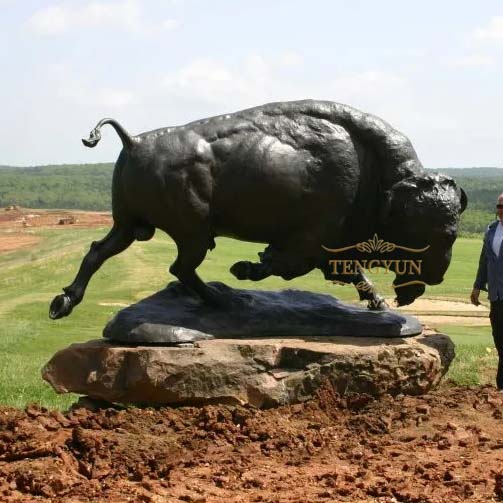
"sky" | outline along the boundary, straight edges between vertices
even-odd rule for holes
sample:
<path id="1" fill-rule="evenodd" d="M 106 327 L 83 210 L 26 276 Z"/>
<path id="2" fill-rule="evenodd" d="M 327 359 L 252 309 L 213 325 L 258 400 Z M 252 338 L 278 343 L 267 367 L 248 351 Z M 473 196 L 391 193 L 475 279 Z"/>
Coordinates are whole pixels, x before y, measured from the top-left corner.
<path id="1" fill-rule="evenodd" d="M 47 0 L 0 0 L 0 95 L 2 99 L 0 127 L 0 165 L 31 166 L 49 164 L 110 162 L 116 159 L 122 145 L 111 128 L 103 128 L 103 141 L 94 149 L 85 148 L 80 141 L 102 117 L 114 117 L 132 134 L 235 111 L 273 101 L 313 98 L 344 103 L 381 117 L 409 137 L 425 167 L 435 169 L 450 167 L 491 166 L 503 167 L 503 1 L 456 0 L 409 2 L 402 0 L 211 0 Z"/>

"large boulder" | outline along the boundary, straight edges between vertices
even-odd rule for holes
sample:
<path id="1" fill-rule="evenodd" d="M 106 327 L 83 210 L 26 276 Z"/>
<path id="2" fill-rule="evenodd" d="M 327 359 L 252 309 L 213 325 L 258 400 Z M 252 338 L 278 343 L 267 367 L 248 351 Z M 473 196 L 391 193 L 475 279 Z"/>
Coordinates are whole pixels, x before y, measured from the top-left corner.
<path id="1" fill-rule="evenodd" d="M 447 336 L 429 330 L 418 336 L 405 338 L 317 337 L 200 340 L 184 347 L 129 346 L 98 340 L 72 345 L 56 353 L 43 369 L 43 376 L 58 393 L 72 392 L 115 403 L 158 406 L 163 405 L 200 405 L 212 403 L 249 404 L 259 407 L 269 407 L 306 400 L 313 396 L 319 386 L 328 378 L 339 392 L 365 392 L 375 396 L 386 394 L 423 394 L 438 384 L 454 356 L 454 345 Z"/>

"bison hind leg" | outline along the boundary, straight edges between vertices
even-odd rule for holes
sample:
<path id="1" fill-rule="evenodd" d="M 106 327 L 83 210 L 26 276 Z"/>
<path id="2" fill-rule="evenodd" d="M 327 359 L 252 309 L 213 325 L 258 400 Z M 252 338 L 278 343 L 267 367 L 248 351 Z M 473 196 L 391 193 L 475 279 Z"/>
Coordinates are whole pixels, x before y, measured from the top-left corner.
<path id="1" fill-rule="evenodd" d="M 254 281 L 258 281 L 272 275 L 279 276 L 286 280 L 301 276 L 311 271 L 315 266 L 313 261 L 307 259 L 301 255 L 297 254 L 292 247 L 293 253 L 288 249 L 281 250 L 270 244 L 264 251 L 259 253 L 260 262 L 241 261 L 234 264 L 230 269 L 231 273 L 238 279 L 246 279 Z"/>
<path id="2" fill-rule="evenodd" d="M 269 268 L 265 264 L 259 263 L 255 263 L 248 261 L 239 261 L 231 266 L 230 271 L 236 278 L 240 280 L 244 280 L 259 281 L 271 275 Z"/>
<path id="3" fill-rule="evenodd" d="M 215 286 L 206 284 L 198 275 L 196 272 L 197 267 L 201 264 L 213 239 L 207 237 L 206 232 L 202 231 L 188 238 L 176 240 L 178 251 L 178 255 L 174 263 L 170 266 L 169 271 L 178 278 L 183 287 L 196 294 L 207 304 L 216 308 L 227 309 L 232 307 L 236 308 L 240 308 L 248 302 L 248 297 L 245 295 L 236 296 L 228 288 L 216 288 Z"/>

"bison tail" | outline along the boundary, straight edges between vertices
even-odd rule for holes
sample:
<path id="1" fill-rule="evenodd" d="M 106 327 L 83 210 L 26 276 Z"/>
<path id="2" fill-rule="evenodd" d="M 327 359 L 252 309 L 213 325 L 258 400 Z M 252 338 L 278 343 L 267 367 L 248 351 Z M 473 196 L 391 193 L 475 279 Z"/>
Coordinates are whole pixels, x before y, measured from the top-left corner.
<path id="1" fill-rule="evenodd" d="M 102 119 L 90 133 L 88 139 L 81 139 L 84 145 L 91 148 L 97 145 L 101 138 L 101 134 L 100 130 L 102 126 L 106 124 L 110 124 L 115 130 L 119 136 L 122 142 L 124 147 L 128 150 L 133 146 L 134 140 L 129 134 L 116 120 L 110 118 Z"/>

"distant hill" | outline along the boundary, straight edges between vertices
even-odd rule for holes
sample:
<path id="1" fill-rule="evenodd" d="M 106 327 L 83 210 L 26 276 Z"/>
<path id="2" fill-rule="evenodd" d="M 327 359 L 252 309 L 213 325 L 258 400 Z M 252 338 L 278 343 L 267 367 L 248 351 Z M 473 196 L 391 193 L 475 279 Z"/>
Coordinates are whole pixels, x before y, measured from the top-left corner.
<path id="1" fill-rule="evenodd" d="M 449 169 L 435 170 L 433 171 L 450 176 L 464 189 L 468 196 L 470 209 L 488 210 L 492 212 L 497 198 L 503 191 L 503 168 L 447 168 Z"/>
<path id="2" fill-rule="evenodd" d="M 457 177 L 468 178 L 499 178 L 503 180 L 503 168 L 491 167 L 472 167 L 468 168 L 447 168 L 435 170 L 432 171 L 448 175 L 455 178 Z"/>
<path id="3" fill-rule="evenodd" d="M 495 206 L 498 195 L 503 193 L 503 168 L 487 167 L 481 167 L 479 168 L 449 168 L 432 171 L 451 176 L 465 191 L 468 198 L 468 209 L 462 216 L 460 228 L 461 233 L 465 235 L 482 235 L 489 222 L 495 219 Z"/>
<path id="4" fill-rule="evenodd" d="M 107 211 L 111 210 L 111 183 L 114 163 L 103 163 L 101 164 L 80 164 L 21 167 L 0 166 L 0 207 L 15 205 L 31 208 L 56 208 Z M 469 205 L 467 211 L 462 215 L 461 230 L 464 235 L 475 234 L 480 235 L 485 229 L 488 222 L 494 218 L 494 207 L 497 196 L 503 192 L 503 168 L 487 167 L 478 168 L 448 168 L 431 171 L 442 173 L 454 178 L 468 195 Z"/>
<path id="5" fill-rule="evenodd" d="M 32 208 L 59 208 L 93 210 L 111 210 L 111 183 L 114 163 L 104 163 L 102 164 L 64 165 L 25 167 L 0 167 L 0 206 L 17 205 Z"/>

